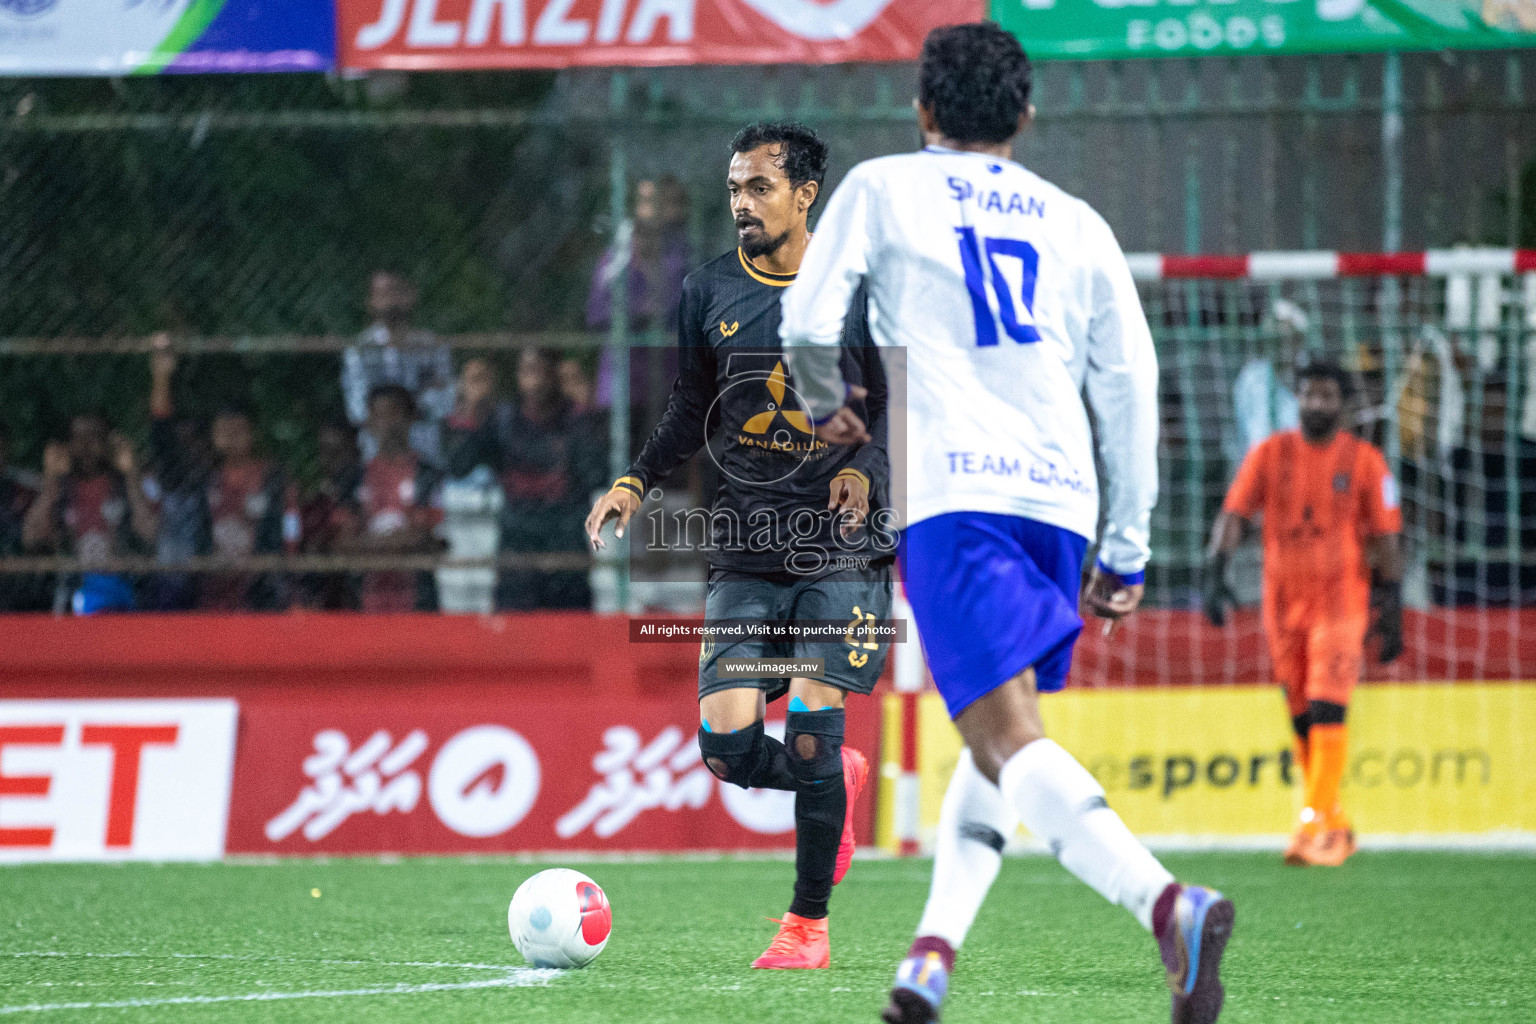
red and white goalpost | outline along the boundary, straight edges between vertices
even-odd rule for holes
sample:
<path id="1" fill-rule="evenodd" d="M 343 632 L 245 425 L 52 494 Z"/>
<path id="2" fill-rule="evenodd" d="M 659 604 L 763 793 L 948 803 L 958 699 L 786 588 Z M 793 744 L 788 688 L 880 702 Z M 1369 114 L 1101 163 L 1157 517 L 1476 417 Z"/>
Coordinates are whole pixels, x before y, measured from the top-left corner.
<path id="1" fill-rule="evenodd" d="M 1485 248 L 1458 248 L 1391 253 L 1372 253 L 1321 251 L 1274 251 L 1227 255 L 1185 255 L 1150 253 L 1126 254 L 1134 277 L 1140 281 L 1191 279 L 1275 281 L 1387 276 L 1444 277 L 1455 275 L 1512 275 L 1536 271 L 1536 250 Z"/>
<path id="2" fill-rule="evenodd" d="M 1536 684 L 1536 626 L 1536 249 L 1459 248 L 1397 253 L 1285 251 L 1224 255 L 1128 254 L 1160 355 L 1160 481 L 1145 609 L 1111 639 L 1088 628 L 1079 642 L 1069 691 L 1046 704 L 1047 726 L 1096 773 L 1134 829 L 1155 837 L 1225 846 L 1285 831 L 1291 794 L 1280 771 L 1289 739 L 1258 614 L 1260 560 L 1255 544 L 1234 562 L 1234 584 L 1245 604 L 1223 630 L 1208 626 L 1199 610 L 1200 573 L 1211 520 L 1251 438 L 1253 380 L 1274 413 L 1286 405 L 1293 365 L 1308 352 L 1324 352 L 1355 372 L 1362 387 L 1354 428 L 1386 452 L 1400 482 L 1405 516 L 1405 654 L 1391 666 L 1368 665 L 1352 719 L 1359 742 L 1347 786 L 1367 834 L 1483 841 L 1496 835 L 1536 844 L 1536 762 Z M 891 848 L 910 854 L 929 838 L 958 742 L 934 700 L 914 628 L 894 653 L 896 694 L 889 699 L 884 778 Z"/>

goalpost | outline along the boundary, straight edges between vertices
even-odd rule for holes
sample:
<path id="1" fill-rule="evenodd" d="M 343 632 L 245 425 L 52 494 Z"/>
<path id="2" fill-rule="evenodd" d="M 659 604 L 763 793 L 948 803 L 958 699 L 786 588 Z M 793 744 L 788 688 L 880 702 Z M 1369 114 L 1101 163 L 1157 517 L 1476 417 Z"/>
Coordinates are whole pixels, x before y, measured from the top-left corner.
<path id="1" fill-rule="evenodd" d="M 1133 828 L 1171 844 L 1223 845 L 1276 842 L 1290 826 L 1299 777 L 1290 761 L 1288 725 L 1274 686 L 1258 609 L 1261 560 L 1256 537 L 1231 561 L 1229 582 L 1243 604 L 1224 629 L 1211 628 L 1200 613 L 1200 573 L 1212 521 L 1244 451 L 1277 427 L 1294 425 L 1293 369 L 1309 353 L 1326 353 L 1355 373 L 1360 386 L 1352 429 L 1384 450 L 1401 489 L 1406 557 L 1404 655 L 1391 665 L 1369 664 L 1351 712 L 1355 742 L 1344 790 L 1365 839 L 1405 843 L 1536 843 L 1536 683 L 1536 601 L 1536 251 L 1469 248 L 1405 253 L 1275 252 L 1212 256 L 1128 255 L 1157 345 L 1160 364 L 1160 487 L 1144 610 L 1111 640 L 1085 629 L 1067 694 L 1045 701 L 1047 726 L 1095 772 Z M 959 744 L 935 695 L 917 695 L 927 681 L 919 647 L 896 657 L 896 694 L 888 699 L 881 835 L 891 849 L 911 852 L 929 837 Z"/>

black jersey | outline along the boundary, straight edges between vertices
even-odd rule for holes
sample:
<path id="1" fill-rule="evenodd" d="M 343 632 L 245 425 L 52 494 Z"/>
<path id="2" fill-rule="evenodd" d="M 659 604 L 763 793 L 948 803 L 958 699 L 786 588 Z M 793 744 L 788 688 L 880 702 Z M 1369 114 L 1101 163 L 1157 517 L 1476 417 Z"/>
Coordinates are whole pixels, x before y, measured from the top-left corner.
<path id="1" fill-rule="evenodd" d="M 887 385 L 882 363 L 867 326 L 866 295 L 862 285 L 856 292 L 843 332 L 841 362 L 845 380 L 868 391 L 852 408 L 868 426 L 872 441 L 852 446 L 834 446 L 819 440 L 785 370 L 779 334 L 781 290 L 794 282 L 794 275 L 768 274 L 752 266 L 739 249 L 714 259 L 685 278 L 679 312 L 679 374 L 661 421 L 626 475 L 614 484 L 643 495 L 707 443 L 719 470 L 719 483 L 711 512 L 709 562 L 713 568 L 752 572 L 818 573 L 852 554 L 877 562 L 890 559 L 892 537 L 881 531 L 875 514 L 888 502 Z M 832 479 L 847 474 L 861 477 L 869 488 L 871 522 L 848 538 L 835 533 L 834 516 L 827 509 Z M 701 528 L 672 538 L 672 543 L 699 540 Z"/>

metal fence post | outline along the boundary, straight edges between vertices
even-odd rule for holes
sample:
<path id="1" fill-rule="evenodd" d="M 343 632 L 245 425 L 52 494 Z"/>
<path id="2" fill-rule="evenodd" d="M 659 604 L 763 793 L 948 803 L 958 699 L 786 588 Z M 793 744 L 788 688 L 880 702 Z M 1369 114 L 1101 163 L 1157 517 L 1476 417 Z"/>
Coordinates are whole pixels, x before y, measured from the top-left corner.
<path id="1" fill-rule="evenodd" d="M 1396 51 L 1387 51 L 1383 65 L 1381 138 L 1383 181 L 1383 221 L 1382 246 L 1384 252 L 1398 252 L 1402 247 L 1403 153 L 1403 99 L 1401 57 Z M 1395 393 L 1403 340 L 1399 329 L 1401 294 L 1398 278 L 1388 276 L 1383 282 L 1381 305 L 1382 341 L 1385 394 Z M 1398 434 L 1396 408 L 1387 408 L 1386 450 L 1394 474 L 1401 473 L 1400 439 Z"/>
<path id="2" fill-rule="evenodd" d="M 628 290 L 629 260 L 625 258 L 621 269 L 612 282 L 610 293 L 610 322 L 608 342 L 612 380 L 609 428 L 610 478 L 616 479 L 624 474 L 629 465 L 630 403 L 629 302 Z M 627 103 L 628 75 L 624 70 L 615 70 L 610 80 L 610 111 L 614 130 L 611 134 L 609 215 L 616 242 L 626 233 L 628 186 L 626 135 L 622 128 Z M 627 539 L 616 542 L 615 593 L 618 611 L 628 612 L 630 581 Z"/>
<path id="3" fill-rule="evenodd" d="M 1385 252 L 1401 251 L 1402 243 L 1403 158 L 1403 93 L 1401 59 L 1399 52 L 1387 51 L 1383 66 L 1381 135 L 1384 209 L 1383 214 L 1383 248 Z"/>

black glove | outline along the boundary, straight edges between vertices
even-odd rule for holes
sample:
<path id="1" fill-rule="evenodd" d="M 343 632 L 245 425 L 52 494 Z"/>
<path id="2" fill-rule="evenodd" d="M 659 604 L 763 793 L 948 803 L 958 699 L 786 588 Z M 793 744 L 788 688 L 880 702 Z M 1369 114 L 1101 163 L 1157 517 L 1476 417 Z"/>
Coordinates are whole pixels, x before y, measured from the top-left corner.
<path id="1" fill-rule="evenodd" d="M 1202 572 L 1202 589 L 1203 609 L 1206 617 L 1212 625 L 1219 628 L 1224 626 L 1226 621 L 1226 605 L 1237 603 L 1226 581 L 1227 554 L 1223 552 L 1216 552 L 1209 557 Z"/>
<path id="2" fill-rule="evenodd" d="M 1395 582 L 1379 583 L 1373 588 L 1372 603 L 1376 611 L 1376 621 L 1372 630 L 1380 639 L 1379 661 L 1383 664 L 1391 663 L 1403 653 L 1401 583 Z"/>

